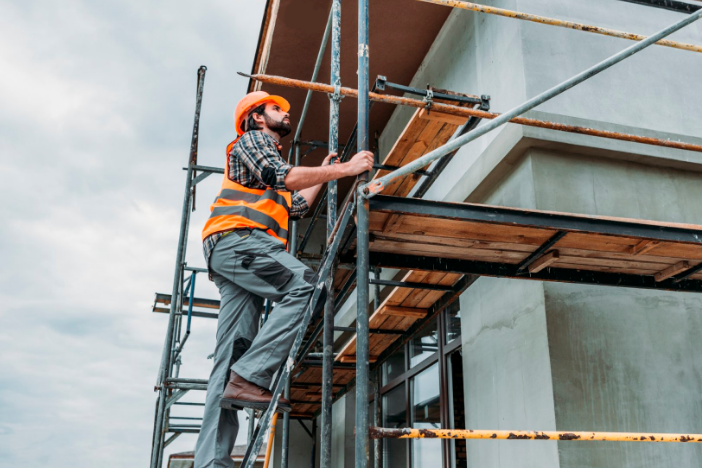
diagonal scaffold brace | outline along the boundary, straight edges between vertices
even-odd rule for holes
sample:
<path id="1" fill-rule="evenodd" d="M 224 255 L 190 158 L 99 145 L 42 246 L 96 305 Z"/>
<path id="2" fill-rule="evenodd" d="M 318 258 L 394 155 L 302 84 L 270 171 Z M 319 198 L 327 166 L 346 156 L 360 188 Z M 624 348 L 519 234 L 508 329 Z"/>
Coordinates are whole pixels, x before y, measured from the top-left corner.
<path id="1" fill-rule="evenodd" d="M 288 356 L 278 373 L 273 387 L 271 405 L 261 417 L 253 435 L 252 441 L 248 446 L 241 467 L 246 468 L 253 468 L 258 454 L 262 445 L 264 436 L 271 426 L 272 417 L 276 411 L 279 399 L 282 394 L 289 376 L 295 366 L 299 351 L 314 311 L 322 295 L 326 277 L 327 277 L 335 259 L 345 230 L 355 206 L 354 202 L 348 202 L 345 206 L 333 232 L 333 238 L 324 255 L 318 273 L 318 284 L 306 309 L 300 327 Z"/>

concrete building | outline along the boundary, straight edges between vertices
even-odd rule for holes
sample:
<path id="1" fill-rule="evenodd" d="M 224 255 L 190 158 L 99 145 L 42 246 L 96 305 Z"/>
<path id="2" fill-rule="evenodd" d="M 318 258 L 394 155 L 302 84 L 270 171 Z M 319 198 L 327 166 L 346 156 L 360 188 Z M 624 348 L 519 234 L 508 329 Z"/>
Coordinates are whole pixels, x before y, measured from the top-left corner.
<path id="1" fill-rule="evenodd" d="M 702 432 L 702 339 L 701 295 L 490 278 L 480 278 L 431 326 L 383 364 L 382 426 L 444 427 L 519 430 Z M 430 199 L 702 225 L 702 155 L 686 151 L 509 124 L 462 148 L 424 198 Z M 390 80 L 423 89 L 426 84 L 463 93 L 491 96 L 492 111 L 504 112 L 630 45 L 630 41 L 406 0 L 371 4 L 370 72 L 386 75 Z M 580 126 L 702 144 L 702 95 L 694 90 L 702 75 L 702 55 L 655 45 L 529 113 L 530 117 Z M 537 467 L 542 468 L 689 467 L 702 465 L 702 446 L 670 444 L 586 443 L 539 441 L 475 441 L 461 442 L 386 440 L 382 446 L 385 467 Z M 270 2 L 254 71 L 309 80 L 330 1 L 310 2 L 306 5 Z M 488 5 L 648 35 L 680 19 L 683 13 L 617 0 L 484 0 Z M 354 395 L 351 390 L 334 403 L 333 467 L 354 467 Z M 371 127 L 378 132 L 377 146 L 381 159 L 393 146 L 415 110 L 377 106 L 372 112 Z M 355 87 L 356 2 L 344 0 L 342 8 L 342 85 Z M 309 466 L 314 442 L 296 421 L 291 421 L 290 466 Z M 304 134 L 306 139 L 326 140 L 327 98 L 320 94 L 314 98 Z M 342 142 L 355 122 L 353 100 L 344 100 L 340 135 Z M 702 45 L 702 24 L 693 24 L 670 38 Z M 335 319 L 340 327 L 353 325 L 357 309 L 353 294 Z M 265 90 L 290 96 L 294 109 L 302 107 L 303 91 L 263 86 Z M 323 65 L 318 81 L 329 82 L 328 65 Z M 341 348 L 349 338 L 337 332 L 336 348 Z M 303 163 L 312 164 L 324 155 L 318 150 Z M 277 432 L 275 466 L 279 466 L 280 440 Z M 395 278 L 396 271 L 383 271 L 384 278 Z M 318 254 L 313 240 L 307 250 Z"/>

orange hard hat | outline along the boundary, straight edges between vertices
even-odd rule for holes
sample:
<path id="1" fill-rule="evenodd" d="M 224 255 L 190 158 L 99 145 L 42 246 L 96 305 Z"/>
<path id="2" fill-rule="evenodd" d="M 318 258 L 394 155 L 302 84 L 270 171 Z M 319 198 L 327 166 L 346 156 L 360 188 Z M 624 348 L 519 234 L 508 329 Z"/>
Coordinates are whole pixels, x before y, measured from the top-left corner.
<path id="1" fill-rule="evenodd" d="M 281 96 L 271 95 L 264 91 L 257 91 L 249 93 L 240 100 L 236 106 L 234 113 L 234 121 L 236 130 L 238 135 L 243 135 L 245 132 L 244 123 L 250 111 L 262 104 L 268 102 L 276 103 L 284 112 L 288 112 L 290 108 L 289 102 Z"/>

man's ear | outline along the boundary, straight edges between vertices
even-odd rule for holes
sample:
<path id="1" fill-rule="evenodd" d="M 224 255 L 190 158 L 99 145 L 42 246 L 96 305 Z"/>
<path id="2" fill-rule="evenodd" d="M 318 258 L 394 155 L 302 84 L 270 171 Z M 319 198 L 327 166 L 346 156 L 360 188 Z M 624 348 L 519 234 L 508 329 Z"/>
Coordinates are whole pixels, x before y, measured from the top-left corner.
<path id="1" fill-rule="evenodd" d="M 265 119 L 264 120 L 264 115 L 262 114 L 253 113 L 252 115 L 255 122 L 260 126 L 264 125 Z"/>

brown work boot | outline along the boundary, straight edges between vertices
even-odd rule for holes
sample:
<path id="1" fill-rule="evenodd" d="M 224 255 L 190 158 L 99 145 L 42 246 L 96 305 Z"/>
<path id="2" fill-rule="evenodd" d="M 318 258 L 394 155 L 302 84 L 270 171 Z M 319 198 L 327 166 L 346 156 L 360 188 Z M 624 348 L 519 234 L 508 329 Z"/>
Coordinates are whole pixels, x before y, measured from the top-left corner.
<path id="1" fill-rule="evenodd" d="M 226 386 L 219 405 L 220 407 L 228 409 L 237 409 L 252 408 L 258 410 L 267 410 L 272 399 L 272 395 L 270 391 L 253 383 L 246 380 L 231 370 L 229 381 Z M 280 411 L 291 412 L 291 407 L 290 402 L 286 399 L 281 397 L 276 408 Z"/>

